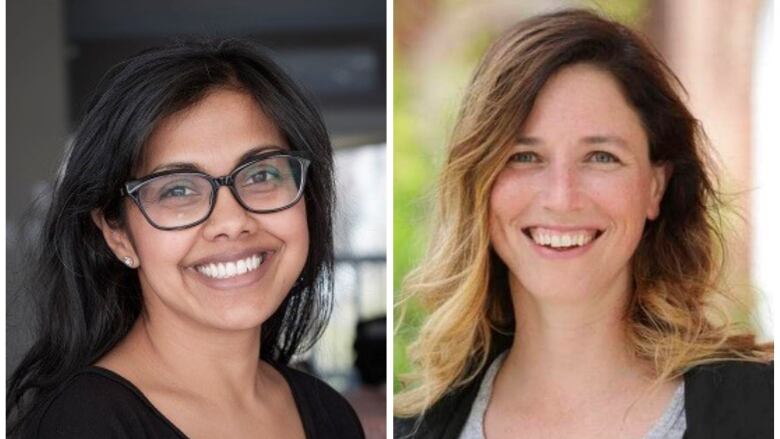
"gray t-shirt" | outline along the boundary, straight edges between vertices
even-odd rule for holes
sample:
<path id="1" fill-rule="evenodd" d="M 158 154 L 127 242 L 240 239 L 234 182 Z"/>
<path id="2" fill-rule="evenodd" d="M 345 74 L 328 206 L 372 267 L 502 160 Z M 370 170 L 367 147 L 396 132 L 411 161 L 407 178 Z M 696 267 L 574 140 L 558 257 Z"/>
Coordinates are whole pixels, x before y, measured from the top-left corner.
<path id="1" fill-rule="evenodd" d="M 484 418 L 488 403 L 491 397 L 493 384 L 497 372 L 506 357 L 506 351 L 493 361 L 486 372 L 481 383 L 477 396 L 472 405 L 469 416 L 459 437 L 461 439 L 485 439 L 484 430 Z M 681 383 L 675 392 L 669 404 L 662 415 L 643 439 L 681 439 L 686 429 L 686 419 L 684 409 L 684 383 Z"/>

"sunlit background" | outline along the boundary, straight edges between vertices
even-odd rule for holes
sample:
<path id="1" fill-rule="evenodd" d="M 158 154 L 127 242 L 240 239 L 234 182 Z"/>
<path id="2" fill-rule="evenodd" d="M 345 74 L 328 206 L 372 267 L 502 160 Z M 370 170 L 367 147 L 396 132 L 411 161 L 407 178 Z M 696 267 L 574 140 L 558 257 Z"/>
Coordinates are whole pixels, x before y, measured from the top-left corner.
<path id="1" fill-rule="evenodd" d="M 729 215 L 727 281 L 756 315 L 736 317 L 757 320 L 764 340 L 773 338 L 769 296 L 780 290 L 780 274 L 772 262 L 780 238 L 778 210 L 774 206 L 780 184 L 775 167 L 780 161 L 777 132 L 771 125 L 776 123 L 775 101 L 768 97 L 772 14 L 770 1 L 648 0 L 625 0 L 603 1 L 498 0 L 473 2 L 450 0 L 394 0 L 394 22 L 394 297 L 400 299 L 402 279 L 421 257 L 428 236 L 433 186 L 464 90 L 477 63 L 488 44 L 510 26 L 529 16 L 571 6 L 591 7 L 646 33 L 666 58 L 687 89 L 690 109 L 702 122 L 723 167 L 723 190 L 732 195 L 734 211 L 741 213 Z M 425 315 L 412 299 L 406 308 L 405 319 L 394 334 L 395 390 L 399 390 L 397 377 L 410 369 L 405 351 Z M 396 308 L 396 319 L 402 313 Z"/>
<path id="2" fill-rule="evenodd" d="M 357 322 L 386 316 L 386 211 L 385 207 L 386 117 L 386 36 L 385 1 L 353 0 L 314 2 L 302 0 L 270 1 L 210 0 L 130 1 L 78 0 L 12 0 L 7 3 L 7 253 L 8 257 L 6 367 L 10 374 L 31 342 L 29 299 L 16 294 L 14 284 L 19 266 L 18 251 L 22 242 L 34 238 L 38 233 L 51 182 L 69 136 L 81 114 L 87 98 L 109 66 L 144 49 L 187 36 L 235 36 L 253 40 L 268 48 L 270 53 L 313 98 L 322 111 L 336 152 L 337 197 L 335 298 L 333 314 L 328 329 L 312 352 L 297 359 L 340 391 L 350 392 L 360 382 L 354 367 L 354 344 Z M 382 356 L 375 365 L 385 371 L 384 338 L 380 339 Z M 35 198 L 38 202 L 28 216 L 23 216 Z"/>

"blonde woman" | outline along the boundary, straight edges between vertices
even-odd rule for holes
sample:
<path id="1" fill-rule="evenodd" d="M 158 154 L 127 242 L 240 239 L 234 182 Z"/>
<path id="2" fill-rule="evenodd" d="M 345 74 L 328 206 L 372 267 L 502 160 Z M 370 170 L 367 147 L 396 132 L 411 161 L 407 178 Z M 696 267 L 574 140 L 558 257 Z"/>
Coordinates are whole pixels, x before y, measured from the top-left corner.
<path id="1" fill-rule="evenodd" d="M 710 300 L 717 290 L 722 236 L 717 226 L 719 200 L 699 124 L 678 97 L 679 82 L 654 49 L 632 30 L 587 11 L 567 10 L 522 21 L 492 45 L 476 71 L 458 120 L 440 181 L 438 221 L 428 258 L 407 281 L 408 289 L 430 308 L 430 314 L 410 352 L 417 369 L 413 382 L 395 398 L 395 437 L 442 438 L 747 438 L 772 437 L 772 346 L 757 346 L 751 333 L 711 317 L 724 314 Z"/>

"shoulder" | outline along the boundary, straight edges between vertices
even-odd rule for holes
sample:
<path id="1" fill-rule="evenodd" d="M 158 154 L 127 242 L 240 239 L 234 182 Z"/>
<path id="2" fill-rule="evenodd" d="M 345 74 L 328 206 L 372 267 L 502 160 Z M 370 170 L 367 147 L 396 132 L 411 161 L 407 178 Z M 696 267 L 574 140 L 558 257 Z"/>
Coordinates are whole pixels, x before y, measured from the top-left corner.
<path id="1" fill-rule="evenodd" d="M 686 379 L 709 381 L 713 381 L 719 384 L 723 383 L 728 384 L 734 380 L 738 380 L 744 382 L 760 384 L 765 384 L 768 379 L 770 384 L 773 382 L 773 375 L 774 365 L 773 361 L 764 363 L 744 361 L 722 361 L 693 367 L 686 374 Z"/>
<path id="2" fill-rule="evenodd" d="M 307 373 L 288 366 L 280 365 L 276 365 L 277 369 L 281 372 L 291 387 L 297 403 L 298 396 L 306 396 L 310 398 L 314 401 L 332 409 L 353 412 L 352 408 L 343 396 L 323 381 L 316 377 Z"/>
<path id="3" fill-rule="evenodd" d="M 724 361 L 694 367 L 685 374 L 685 407 L 688 426 L 691 437 L 763 437 L 766 433 L 771 435 L 773 418 L 773 362 L 761 363 L 742 361 Z"/>
<path id="4" fill-rule="evenodd" d="M 281 364 L 274 364 L 274 366 L 286 379 L 291 389 L 305 429 L 315 437 L 360 438 L 364 437 L 360 422 L 354 410 L 343 396 L 323 381 L 309 374 Z"/>
<path id="5" fill-rule="evenodd" d="M 424 437 L 425 430 L 420 431 L 420 424 L 423 418 L 422 416 L 418 416 L 414 417 L 393 417 L 393 427 L 394 437 L 401 439 L 419 437 Z"/>
<path id="6" fill-rule="evenodd" d="M 488 357 L 488 361 L 482 366 L 471 380 L 463 385 L 451 388 L 437 401 L 421 414 L 410 417 L 394 417 L 394 430 L 396 438 L 413 438 L 417 439 L 438 438 L 458 438 L 468 419 L 472 406 L 477 398 L 479 390 L 487 372 L 490 368 L 509 347 L 508 338 L 499 334 L 494 334 L 496 342 Z"/>
<path id="7" fill-rule="evenodd" d="M 464 386 L 451 389 L 440 399 L 421 414 L 411 417 L 397 417 L 393 420 L 395 437 L 403 439 L 408 438 L 424 439 L 431 438 L 458 438 L 467 420 L 484 375 L 484 370 L 477 377 Z"/>
<path id="8" fill-rule="evenodd" d="M 31 422 L 26 430 L 30 437 L 43 438 L 109 438 L 179 437 L 151 407 L 137 389 L 117 375 L 105 370 L 92 367 L 88 367 L 76 373 L 60 386 L 32 416 Z"/>
<path id="9" fill-rule="evenodd" d="M 409 438 L 421 439 L 436 438 L 458 438 L 465 424 L 476 396 L 480 381 L 475 381 L 464 387 L 453 389 L 424 412 L 416 416 L 410 417 L 397 417 L 393 419 L 395 437 L 402 439 Z"/>
<path id="10" fill-rule="evenodd" d="M 771 400 L 773 388 L 773 362 L 761 363 L 742 361 L 723 361 L 694 367 L 685 374 L 686 393 L 692 396 L 718 396 L 745 397 L 754 402 L 759 402 L 763 400 Z"/>

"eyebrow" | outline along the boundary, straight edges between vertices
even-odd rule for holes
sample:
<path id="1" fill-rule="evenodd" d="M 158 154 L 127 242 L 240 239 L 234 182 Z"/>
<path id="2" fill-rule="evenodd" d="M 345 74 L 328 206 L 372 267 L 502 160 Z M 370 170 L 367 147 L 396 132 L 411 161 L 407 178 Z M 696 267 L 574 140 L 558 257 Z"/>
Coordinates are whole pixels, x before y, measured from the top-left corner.
<path id="1" fill-rule="evenodd" d="M 531 146 L 537 146 L 543 143 L 540 138 L 534 137 L 522 136 L 517 139 L 517 143 L 520 145 Z"/>
<path id="2" fill-rule="evenodd" d="M 172 162 L 159 165 L 150 171 L 148 175 L 154 174 L 165 171 L 174 170 L 179 170 L 185 172 L 195 172 L 208 174 L 202 167 L 195 163 L 189 162 Z M 262 153 L 275 150 L 282 151 L 286 150 L 287 148 L 277 145 L 262 145 L 253 148 L 245 152 L 237 161 L 234 167 L 237 167 L 249 161 L 256 156 Z"/>
<path id="3" fill-rule="evenodd" d="M 581 139 L 581 142 L 593 145 L 610 143 L 625 148 L 628 146 L 628 142 L 620 136 L 614 135 L 597 135 L 595 136 L 587 136 Z"/>
<path id="4" fill-rule="evenodd" d="M 614 135 L 593 135 L 591 136 L 586 136 L 580 139 L 580 143 L 583 143 L 591 145 L 608 144 L 614 144 L 623 148 L 628 147 L 628 142 L 620 136 Z M 526 136 L 522 136 L 517 139 L 517 144 L 527 146 L 538 146 L 545 143 L 538 137 Z"/>

